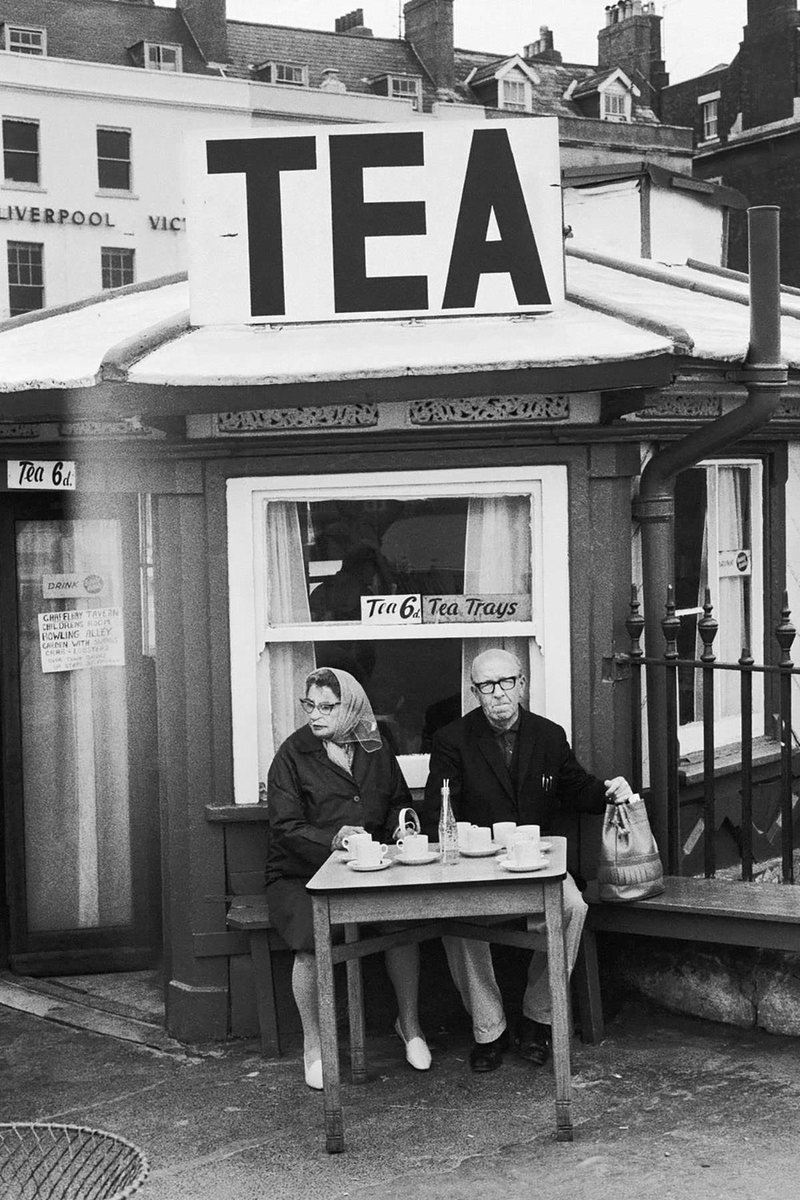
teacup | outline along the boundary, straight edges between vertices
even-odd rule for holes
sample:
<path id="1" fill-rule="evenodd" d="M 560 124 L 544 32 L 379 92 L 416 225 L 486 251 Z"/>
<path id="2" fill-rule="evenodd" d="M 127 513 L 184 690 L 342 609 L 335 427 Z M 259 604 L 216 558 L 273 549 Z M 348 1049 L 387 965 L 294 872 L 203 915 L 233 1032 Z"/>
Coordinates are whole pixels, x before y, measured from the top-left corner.
<path id="1" fill-rule="evenodd" d="M 468 835 L 468 849 L 473 852 L 488 851 L 491 849 L 492 841 L 492 830 L 488 827 L 484 827 L 472 826 Z"/>
<path id="2" fill-rule="evenodd" d="M 512 842 L 508 849 L 508 860 L 512 865 L 521 869 L 532 869 L 541 865 L 543 860 L 540 851 L 538 841 L 523 838 Z"/>
<path id="3" fill-rule="evenodd" d="M 512 834 L 516 830 L 517 826 L 515 822 L 498 822 L 492 824 L 492 830 L 495 843 L 507 847 Z"/>
<path id="4" fill-rule="evenodd" d="M 356 857 L 356 848 L 360 841 L 367 843 L 372 842 L 372 835 L 365 831 L 364 832 L 349 834 L 342 839 L 342 845 L 351 858 Z"/>
<path id="5" fill-rule="evenodd" d="M 511 841 L 515 844 L 519 842 L 529 842 L 534 844 L 537 856 L 540 854 L 540 827 L 537 825 L 518 825 L 512 837 Z"/>
<path id="6" fill-rule="evenodd" d="M 411 860 L 419 859 L 426 857 L 429 852 L 429 839 L 427 835 L 421 834 L 408 834 L 396 842 L 399 850 L 399 857 Z"/>
<path id="7" fill-rule="evenodd" d="M 360 838 L 355 842 L 354 853 L 356 866 L 362 867 L 377 866 L 384 860 L 388 847 L 384 844 L 374 842 L 369 836 L 367 840 Z"/>

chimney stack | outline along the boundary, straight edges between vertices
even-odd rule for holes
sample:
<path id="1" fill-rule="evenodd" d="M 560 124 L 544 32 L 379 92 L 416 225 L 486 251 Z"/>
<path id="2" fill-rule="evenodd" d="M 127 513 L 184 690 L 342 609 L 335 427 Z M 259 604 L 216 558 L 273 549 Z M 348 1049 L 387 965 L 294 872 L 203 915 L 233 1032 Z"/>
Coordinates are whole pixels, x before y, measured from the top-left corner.
<path id="1" fill-rule="evenodd" d="M 363 9 L 360 8 L 335 19 L 335 32 L 360 37 L 373 37 L 372 30 L 364 25 Z"/>
<path id="2" fill-rule="evenodd" d="M 541 62 L 562 63 L 562 54 L 554 49 L 554 34 L 547 25 L 539 27 L 539 39 L 525 46 L 523 54 L 524 58 Z"/>
<path id="3" fill-rule="evenodd" d="M 660 113 L 662 89 L 667 86 L 669 79 L 661 53 L 661 16 L 657 15 L 654 0 L 620 0 L 606 8 L 606 25 L 598 33 L 598 65 L 601 70 L 620 68 L 640 90 L 642 103 Z"/>
<path id="4" fill-rule="evenodd" d="M 437 88 L 450 91 L 454 88 L 455 80 L 453 0 L 408 0 L 403 9 L 404 16 L 405 38 L 411 45 Z"/>
<path id="5" fill-rule="evenodd" d="M 222 65 L 228 62 L 226 0 L 177 0 L 177 8 L 209 65 Z"/>

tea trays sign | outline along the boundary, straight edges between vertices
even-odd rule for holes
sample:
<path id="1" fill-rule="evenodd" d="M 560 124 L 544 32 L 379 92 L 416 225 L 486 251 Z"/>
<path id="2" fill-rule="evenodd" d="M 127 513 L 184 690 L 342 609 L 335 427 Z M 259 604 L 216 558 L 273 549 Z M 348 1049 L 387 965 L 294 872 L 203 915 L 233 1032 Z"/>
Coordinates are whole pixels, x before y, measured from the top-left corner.
<path id="1" fill-rule="evenodd" d="M 531 596 L 525 593 L 493 594 L 482 594 L 421 596 L 417 594 L 370 596 L 361 597 L 362 623 L 367 624 L 383 624 L 499 623 L 530 620 L 532 612 Z"/>

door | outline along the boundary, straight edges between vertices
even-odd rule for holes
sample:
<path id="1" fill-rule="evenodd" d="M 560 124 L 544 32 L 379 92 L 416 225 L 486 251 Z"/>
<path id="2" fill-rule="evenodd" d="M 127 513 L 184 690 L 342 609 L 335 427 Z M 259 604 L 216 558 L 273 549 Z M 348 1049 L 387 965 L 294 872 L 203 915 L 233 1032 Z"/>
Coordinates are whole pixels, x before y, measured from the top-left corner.
<path id="1" fill-rule="evenodd" d="M 160 875 L 155 680 L 151 638 L 142 635 L 150 576 L 141 554 L 140 503 L 136 497 L 8 493 L 2 497 L 0 597 L 2 668 L 2 799 L 5 836 L 4 962 L 20 973 L 37 975 L 98 972 L 152 966 L 160 952 Z"/>

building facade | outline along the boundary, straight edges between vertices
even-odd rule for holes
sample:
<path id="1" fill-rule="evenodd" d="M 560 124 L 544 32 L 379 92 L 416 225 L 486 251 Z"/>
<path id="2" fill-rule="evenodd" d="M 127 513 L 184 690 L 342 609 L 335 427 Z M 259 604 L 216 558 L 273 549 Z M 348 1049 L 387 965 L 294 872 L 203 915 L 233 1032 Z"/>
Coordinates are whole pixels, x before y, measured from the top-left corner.
<path id="1" fill-rule="evenodd" d="M 90 0 L 77 6 L 65 0 L 6 0 L 0 11 L 0 60 L 3 68 L 2 137 L 0 317 L 52 306 L 186 269 L 183 144 L 192 131 L 265 128 L 276 122 L 389 122 L 408 119 L 450 119 L 482 111 L 488 116 L 557 116 L 564 167 L 646 159 L 676 172 L 690 170 L 688 132 L 661 124 L 650 105 L 651 89 L 624 57 L 632 78 L 619 68 L 562 64 L 549 30 L 510 59 L 454 48 L 452 0 L 416 0 L 405 7 L 405 38 L 373 38 L 359 10 L 339 20 L 333 33 L 226 20 L 225 3 L 179 3 L 174 10 L 132 0 Z M 644 20 L 637 12 L 614 27 L 623 30 Z M 649 28 L 661 20 L 648 14 Z"/>
<path id="2" fill-rule="evenodd" d="M 692 127 L 695 141 L 694 175 L 743 191 L 754 204 L 772 203 L 781 206 L 784 283 L 800 286 L 800 207 L 797 200 L 800 153 L 800 88 L 798 84 L 798 57 L 800 53 L 800 14 L 795 0 L 748 0 L 747 17 L 739 52 L 731 64 L 717 64 L 701 76 L 664 88 L 661 110 L 664 120 Z M 731 224 L 730 265 L 739 271 L 747 271 L 746 225 L 740 218 Z"/>

